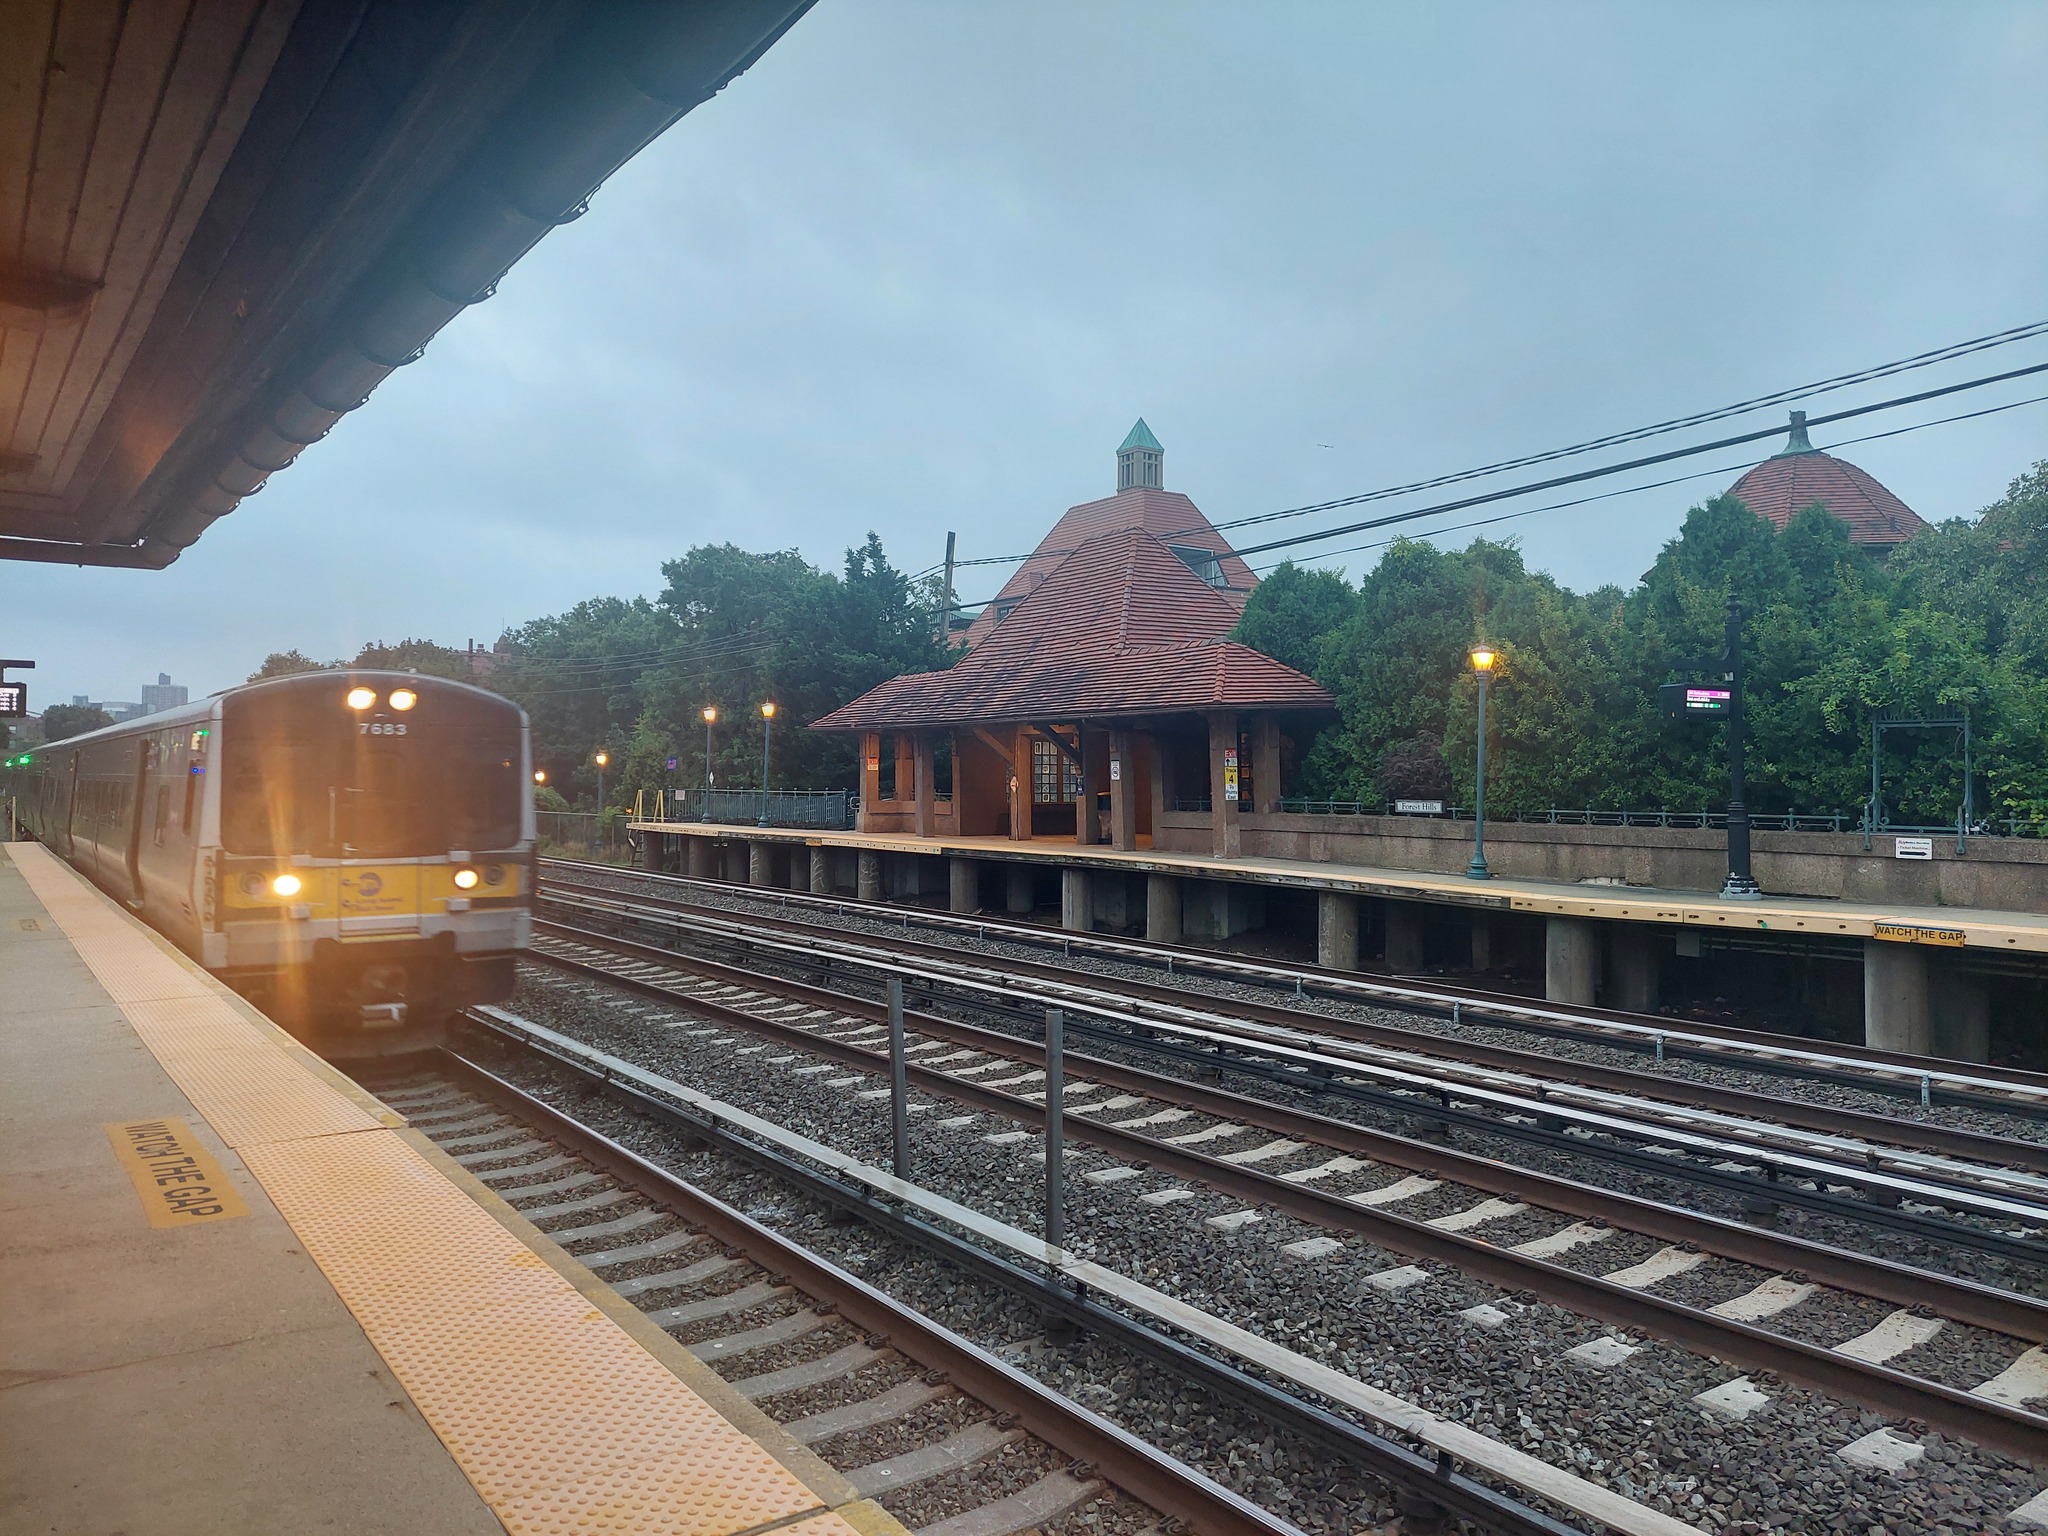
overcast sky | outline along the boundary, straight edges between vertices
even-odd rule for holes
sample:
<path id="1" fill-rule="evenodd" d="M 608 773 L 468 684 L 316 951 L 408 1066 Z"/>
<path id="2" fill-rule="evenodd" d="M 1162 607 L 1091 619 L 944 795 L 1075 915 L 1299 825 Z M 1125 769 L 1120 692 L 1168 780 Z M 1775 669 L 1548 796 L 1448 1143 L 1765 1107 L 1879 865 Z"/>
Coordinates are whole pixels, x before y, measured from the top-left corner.
<path id="1" fill-rule="evenodd" d="M 323 660 L 412 634 L 460 646 L 598 594 L 657 593 L 661 561 L 703 541 L 792 548 L 829 565 L 872 527 L 907 570 L 937 562 L 952 528 L 966 558 L 1027 550 L 1067 505 L 1113 491 L 1113 450 L 1141 413 L 1166 446 L 1165 481 L 1221 521 L 1538 451 L 2048 317 L 2048 5 L 2030 3 L 1571 5 L 824 0 L 752 69 L 657 142 L 336 431 L 161 574 L 0 563 L 0 652 L 39 658 L 35 699 L 130 699 L 162 669 L 199 693 L 238 683 L 270 650 L 297 647 Z M 2048 405 L 1845 449 L 1928 519 L 1973 514 L 2048 450 Z M 1575 588 L 1636 579 L 1715 479 L 1510 523 L 1532 561 Z M 1813 403 L 1816 412 L 2048 358 L 2038 342 Z M 1867 431 L 2046 391 L 2036 380 L 1860 427 Z M 1002 571 L 963 577 L 963 597 L 992 594 Z M 1331 559 L 1358 575 L 1372 552 Z"/>

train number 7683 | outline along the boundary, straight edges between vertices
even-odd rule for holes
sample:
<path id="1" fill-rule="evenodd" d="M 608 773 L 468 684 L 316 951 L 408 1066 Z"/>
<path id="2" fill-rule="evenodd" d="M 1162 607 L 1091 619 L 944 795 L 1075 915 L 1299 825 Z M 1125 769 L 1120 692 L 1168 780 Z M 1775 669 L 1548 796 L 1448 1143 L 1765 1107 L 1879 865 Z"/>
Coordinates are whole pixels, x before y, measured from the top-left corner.
<path id="1" fill-rule="evenodd" d="M 401 736 L 408 734 L 408 724 L 404 722 L 365 722 L 358 722 L 359 734 Z"/>

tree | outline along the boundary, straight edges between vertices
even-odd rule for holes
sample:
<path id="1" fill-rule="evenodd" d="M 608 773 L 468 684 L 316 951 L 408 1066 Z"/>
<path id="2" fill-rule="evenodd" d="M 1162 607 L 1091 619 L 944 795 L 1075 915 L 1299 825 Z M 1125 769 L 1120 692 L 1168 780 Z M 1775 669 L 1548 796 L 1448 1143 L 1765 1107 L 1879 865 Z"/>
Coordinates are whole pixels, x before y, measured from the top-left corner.
<path id="1" fill-rule="evenodd" d="M 293 648 L 287 651 L 270 653 L 255 672 L 251 673 L 245 681 L 253 683 L 272 678 L 323 670 L 323 666 Z"/>
<path id="2" fill-rule="evenodd" d="M 466 682 L 473 680 L 468 653 L 424 639 L 408 638 L 394 645 L 379 641 L 366 643 L 352 662 L 341 664 L 364 669 L 410 671 Z"/>
<path id="3" fill-rule="evenodd" d="M 108 727 L 115 723 L 105 710 L 92 705 L 59 704 L 48 707 L 41 716 L 45 740 L 52 742 Z"/>
<path id="4" fill-rule="evenodd" d="M 1249 596 L 1245 608 L 1230 637 L 1307 675 L 1318 676 L 1323 666 L 1324 642 L 1350 620 L 1359 608 L 1359 595 L 1338 572 L 1300 567 L 1287 560 L 1265 577 Z"/>

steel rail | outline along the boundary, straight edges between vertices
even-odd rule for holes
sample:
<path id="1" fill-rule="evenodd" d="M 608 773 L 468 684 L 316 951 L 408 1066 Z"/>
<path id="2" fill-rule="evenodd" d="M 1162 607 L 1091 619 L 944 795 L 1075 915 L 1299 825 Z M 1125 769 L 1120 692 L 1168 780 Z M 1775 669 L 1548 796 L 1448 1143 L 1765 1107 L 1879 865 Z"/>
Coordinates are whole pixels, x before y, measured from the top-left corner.
<path id="1" fill-rule="evenodd" d="M 2032 1176 L 2000 1177 L 2000 1169 L 1943 1167 L 1929 1177 L 1901 1153 L 1907 1171 L 1886 1169 L 1876 1148 L 1853 1147 L 1864 1155 L 1851 1164 L 1838 1148 L 1809 1149 L 1772 1143 L 1769 1124 L 1720 1139 L 1682 1122 L 1689 1111 L 1656 1103 L 1631 1118 L 1549 1094 L 1537 1083 L 1533 1097 L 1463 1080 L 1447 1081 L 1406 1068 L 1350 1054 L 1343 1042 L 1272 1040 L 1240 1032 L 1233 1019 L 1182 1008 L 1195 1024 L 1124 1014 L 1103 1002 L 1106 990 L 1065 980 L 1025 982 L 977 961 L 941 960 L 948 972 L 920 971 L 907 961 L 865 948 L 859 939 L 810 940 L 801 944 L 748 931 L 745 923 L 700 917 L 686 923 L 669 903 L 650 908 L 631 900 L 588 897 L 580 903 L 585 913 L 702 934 L 706 929 L 727 929 L 744 945 L 793 952 L 807 964 L 835 954 L 854 964 L 1009 1001 L 1030 985 L 1046 989 L 1033 1002 L 1083 1010 L 1147 1032 L 1160 1033 L 1289 1062 L 1321 1079 L 1342 1072 L 1386 1085 L 1380 1094 L 1337 1080 L 1322 1088 L 1413 1115 L 1417 1108 L 1398 1099 L 1403 1087 L 1438 1097 L 1444 1117 L 1493 1133 L 1542 1143 L 1555 1137 L 1541 1122 L 1568 1119 L 1609 1139 L 1583 1138 L 1564 1144 L 1590 1155 L 1674 1174 L 1678 1165 L 1648 1162 L 1621 1141 L 1661 1142 L 1680 1152 L 1756 1162 L 1817 1182 L 1815 1194 L 1770 1182 L 1771 1197 L 1822 1207 L 1838 1203 L 1819 1191 L 1828 1183 L 1868 1189 L 1875 1201 L 1857 1219 L 1965 1243 L 2029 1261 L 2042 1257 L 2040 1246 L 1998 1230 L 1937 1223 L 1877 1201 L 1912 1200 L 2048 1227 L 2048 1194 Z M 1681 1171 L 1689 1181 L 1743 1190 L 1767 1181 L 1691 1163 Z M 1452 1105 L 1452 1093 L 1465 1100 L 1492 1107 L 1497 1115 L 1477 1115 Z"/>
<path id="2" fill-rule="evenodd" d="M 1076 1114 L 1066 1120 L 1068 1137 L 1130 1163 L 1155 1167 L 1331 1230 L 1351 1233 L 1386 1249 L 1483 1277 L 1509 1291 L 1531 1292 L 1576 1313 L 1652 1334 L 1692 1351 L 1759 1370 L 1880 1411 L 1914 1419 L 2033 1462 L 2048 1464 L 2048 1418 L 1826 1349 L 1394 1214 L 1357 1205 L 1280 1178 Z M 874 1073 L 887 1067 L 886 1058 L 678 992 L 585 966 L 583 972 Z M 906 1063 L 909 1080 L 927 1092 L 1042 1129 L 1045 1110 L 1035 1102 L 915 1063 Z M 1108 1082 L 1107 1063 L 1069 1054 L 1075 1071 Z M 1883 1263 L 1808 1245 L 1817 1254 L 1876 1268 Z M 1021 1042 L 999 1034 L 1007 1054 L 1033 1060 Z M 1536 1188 L 1543 1177 L 1506 1169 L 1520 1187 Z M 942 1021 L 916 1017 L 919 1033 L 943 1034 Z M 674 966 L 675 957 L 637 945 L 656 963 Z M 1666 1209 L 1690 1224 L 1708 1219 Z M 1898 1267 L 1919 1282 L 1938 1277 Z M 1950 1279 L 1943 1290 L 1975 1289 Z M 1314 1139 L 1331 1142 L 1326 1121 Z M 1906 1305 L 1927 1304 L 1924 1288 Z"/>
<path id="3" fill-rule="evenodd" d="M 1033 1302 L 1048 1312 L 1137 1353 L 1377 1474 L 1392 1484 L 1505 1536 L 1582 1536 L 1577 1530 L 1461 1473 L 1440 1457 L 1425 1456 L 1231 1366 L 894 1205 L 706 1117 L 484 1020 L 495 1038 L 577 1074 L 629 1109 L 711 1142 L 833 1206 Z M 875 1331 L 900 1335 L 904 1313 L 925 1333 L 937 1326 L 654 1163 L 448 1047 L 441 1055 L 451 1075 L 660 1204 L 677 1204 L 670 1191 L 688 1190 L 690 1218 L 731 1246 L 772 1255 L 763 1266 L 787 1274 L 808 1294 L 833 1302 L 846 1316 Z M 922 1340 L 903 1352 L 930 1362 L 983 1402 L 1016 1412 L 1031 1431 L 1065 1452 L 1110 1467 L 1093 1432 L 1106 1427 L 1120 1446 L 1126 1433 L 996 1361 L 1003 1375 L 997 1391 L 974 1385 L 975 1374 L 924 1352 Z M 1172 1487 L 1153 1488 L 1111 1473 L 1118 1486 L 1199 1529 L 1222 1529 L 1207 1520 L 1204 1508 L 1220 1493 L 1233 1517 L 1247 1510 L 1261 1533 L 1300 1536 L 1293 1527 L 1151 1447 Z M 1088 1438 L 1058 1436 L 1006 1400 L 1014 1376 L 1022 1381 L 1035 1405 L 1049 1395 Z M 985 1368 L 991 1357 L 975 1348 L 970 1366 Z M 1181 1497 L 1180 1483 L 1192 1483 L 1193 1499 Z M 941 1345 L 960 1341 L 939 1328 Z M 877 1297 L 885 1306 L 859 1311 Z"/>
<path id="4" fill-rule="evenodd" d="M 667 1207 L 813 1298 L 831 1303 L 845 1319 L 869 1333 L 886 1335 L 891 1347 L 926 1368 L 941 1370 L 968 1395 L 997 1410 L 1014 1413 L 1024 1429 L 1071 1457 L 1095 1465 L 1112 1484 L 1163 1513 L 1213 1536 L 1302 1536 L 1297 1528 L 1034 1380 L 913 1309 L 738 1211 L 693 1184 L 446 1047 L 439 1059 L 453 1077 L 660 1206 Z"/>
<path id="5" fill-rule="evenodd" d="M 1349 1040 L 1649 1099 L 1662 1099 L 1723 1113 L 1768 1119 L 1823 1134 L 1839 1134 L 2048 1174 L 2048 1145 L 1871 1113 L 1783 1099 L 1768 1094 L 1542 1054 L 1369 1021 L 1315 1014 L 1277 1004 L 1230 998 L 1227 1006 L 1235 1013 L 1276 1028 L 1307 1029 Z M 1105 991 L 1168 1006 L 1186 1006 L 1188 991 L 1126 977 L 1092 978 Z M 951 958 L 959 952 L 938 944 L 891 934 L 861 933 L 858 940 L 936 959 Z M 1047 963 L 1005 955 L 1003 967 L 1057 982 L 1071 973 Z M 747 920 L 797 933 L 817 933 L 821 925 L 755 914 Z M 619 893 L 573 883 L 569 888 L 605 896 Z"/>
<path id="6" fill-rule="evenodd" d="M 1995 1077 L 1949 1059 L 1724 1025 L 1711 1025 L 1584 1005 L 1556 1005 L 1513 994 L 1412 977 L 1394 978 L 1300 963 L 1281 965 L 1198 949 L 937 911 L 931 908 L 786 891 L 580 861 L 549 860 L 543 862 L 791 907 L 831 908 L 837 915 L 896 920 L 1041 947 L 1093 953 L 1137 963 L 1202 971 L 1231 980 L 1375 1002 L 1398 1009 L 1448 1016 L 1454 1005 L 1516 1028 L 1628 1049 L 1728 1064 L 1732 1061 L 1779 1074 L 1833 1081 L 1916 1097 L 1926 1093 L 1938 1102 L 2048 1118 L 2048 1074 L 2002 1067 Z M 1400 897 L 1402 890 L 1362 889 L 1361 894 Z"/>
<path id="7" fill-rule="evenodd" d="M 1074 1072 L 1112 1087 L 1418 1173 L 1437 1176 L 1495 1195 L 1525 1197 L 1542 1208 L 1686 1246 L 1760 1268 L 1800 1273 L 1825 1284 L 1908 1307 L 1932 1305 L 1952 1319 L 2036 1342 L 2048 1342 L 2048 1301 L 1921 1268 L 1523 1168 L 1430 1142 L 1418 1141 L 1098 1057 L 1068 1051 Z M 871 1071 L 881 1071 L 875 1051 L 542 950 L 532 959 L 697 1012 L 825 1058 Z M 878 1023 L 886 1021 L 886 1009 L 876 1002 L 793 981 L 762 986 L 754 973 L 678 958 L 658 949 L 604 936 L 607 944 L 649 961 L 763 990 Z M 1044 1048 L 1036 1041 L 931 1014 L 907 1010 L 906 1019 L 920 1034 L 1043 1068 Z M 971 1083 L 935 1073 L 933 1082 Z"/>

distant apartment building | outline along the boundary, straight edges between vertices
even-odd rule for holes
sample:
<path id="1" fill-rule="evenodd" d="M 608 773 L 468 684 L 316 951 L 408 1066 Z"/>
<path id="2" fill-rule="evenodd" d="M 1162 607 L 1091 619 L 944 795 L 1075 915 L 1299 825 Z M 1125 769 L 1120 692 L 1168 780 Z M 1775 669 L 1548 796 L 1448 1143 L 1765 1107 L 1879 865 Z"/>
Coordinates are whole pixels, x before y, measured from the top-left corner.
<path id="1" fill-rule="evenodd" d="M 174 684 L 168 674 L 160 672 L 155 685 L 146 684 L 142 687 L 139 713 L 145 715 L 152 714 L 188 703 L 188 689 L 186 685 Z"/>

